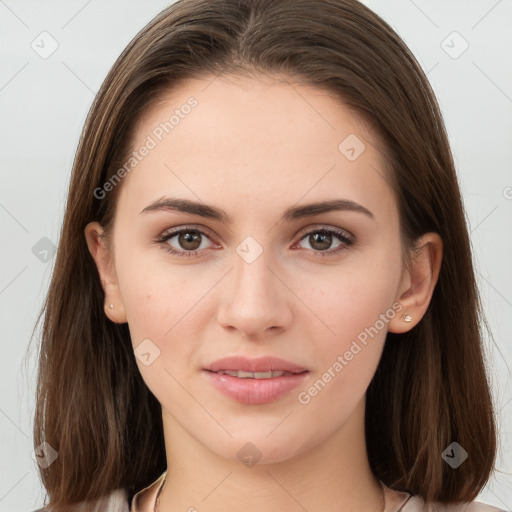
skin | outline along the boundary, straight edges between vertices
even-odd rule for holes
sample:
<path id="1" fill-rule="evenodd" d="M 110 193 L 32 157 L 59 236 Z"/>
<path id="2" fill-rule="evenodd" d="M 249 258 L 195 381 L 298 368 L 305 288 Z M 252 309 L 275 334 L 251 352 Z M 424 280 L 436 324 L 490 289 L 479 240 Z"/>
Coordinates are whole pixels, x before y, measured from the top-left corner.
<path id="1" fill-rule="evenodd" d="M 158 510 L 167 512 L 195 508 L 201 511 L 382 510 L 381 486 L 369 467 L 364 434 L 365 394 L 380 359 L 387 331 L 406 332 L 419 322 L 427 308 L 438 277 L 443 245 L 438 235 L 430 232 L 418 241 L 419 249 L 409 268 L 403 262 L 397 202 L 387 181 L 378 141 L 368 126 L 327 91 L 266 77 L 227 76 L 188 81 L 145 112 L 137 126 L 132 146 L 140 147 L 155 128 L 193 95 L 199 103 L 122 181 L 109 247 L 104 241 L 102 227 L 95 221 L 86 226 L 85 235 L 105 291 L 105 312 L 113 322 L 128 322 L 134 349 L 148 337 L 161 353 L 148 367 L 136 359 L 144 381 L 162 405 L 168 472 Z M 216 391 L 203 376 L 200 369 L 218 358 L 239 353 L 253 358 L 270 354 L 307 367 L 310 372 L 304 385 L 274 402 L 262 405 L 241 404 Z M 306 404 L 298 402 L 298 393 L 308 389 L 343 354 L 362 331 L 374 324 L 394 304 L 403 307 L 324 388 Z M 140 213 L 150 203 L 169 195 L 222 207 L 233 219 L 233 224 L 169 210 Z M 339 198 L 351 200 L 372 211 L 373 217 L 354 211 L 331 212 L 279 223 L 283 211 L 294 205 Z M 177 257 L 164 250 L 165 246 L 186 252 L 188 246 L 180 245 L 178 235 L 163 244 L 154 241 L 160 234 L 184 226 L 206 230 L 209 236 L 200 238 L 203 255 Z M 333 236 L 327 250 L 343 249 L 329 256 L 319 256 L 323 246 L 304 233 L 325 227 L 346 230 L 356 239 L 349 247 Z M 337 147 L 351 133 L 365 143 L 365 151 L 352 162 Z M 264 252 L 249 264 L 235 250 L 248 235 L 255 239 Z M 236 454 L 249 441 L 262 453 L 257 465 L 247 467 Z M 408 324 L 401 315 L 405 313 L 413 318 Z"/>

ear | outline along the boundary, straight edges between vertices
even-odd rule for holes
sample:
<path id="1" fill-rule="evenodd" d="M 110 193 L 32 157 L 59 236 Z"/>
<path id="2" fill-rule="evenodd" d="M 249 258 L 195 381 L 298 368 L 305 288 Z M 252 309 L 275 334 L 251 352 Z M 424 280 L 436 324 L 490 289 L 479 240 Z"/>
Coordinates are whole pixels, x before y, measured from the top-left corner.
<path id="1" fill-rule="evenodd" d="M 116 277 L 112 251 L 108 250 L 102 226 L 97 222 L 91 222 L 86 227 L 84 231 L 85 236 L 89 250 L 96 264 L 101 282 L 105 295 L 104 311 L 108 318 L 115 323 L 123 323 L 127 322 L 124 305 L 121 296 Z"/>
<path id="2" fill-rule="evenodd" d="M 436 233 L 427 233 L 418 239 L 414 247 L 411 251 L 410 265 L 404 270 L 396 299 L 402 306 L 400 313 L 390 320 L 388 326 L 390 332 L 397 333 L 407 332 L 420 322 L 428 307 L 436 284 L 438 279 L 442 261 L 443 245 L 441 237 Z"/>

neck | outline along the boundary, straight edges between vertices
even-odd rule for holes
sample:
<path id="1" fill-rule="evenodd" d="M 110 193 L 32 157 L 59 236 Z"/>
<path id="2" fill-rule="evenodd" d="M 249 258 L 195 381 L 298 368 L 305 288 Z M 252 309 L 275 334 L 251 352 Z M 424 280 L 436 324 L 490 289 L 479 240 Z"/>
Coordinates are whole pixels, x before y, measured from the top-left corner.
<path id="1" fill-rule="evenodd" d="M 226 512 L 243 510 L 247 512 L 265 511 L 334 510 L 342 512 L 382 511 L 384 507 L 382 487 L 372 472 L 368 461 L 364 433 L 364 409 L 365 403 L 363 399 L 343 426 L 323 442 L 291 458 L 270 464 L 256 464 L 250 468 L 238 460 L 221 457 L 188 436 L 164 410 L 163 414 L 166 449 L 168 461 L 166 482 L 160 494 L 158 512 L 190 511 L 211 512 Z"/>

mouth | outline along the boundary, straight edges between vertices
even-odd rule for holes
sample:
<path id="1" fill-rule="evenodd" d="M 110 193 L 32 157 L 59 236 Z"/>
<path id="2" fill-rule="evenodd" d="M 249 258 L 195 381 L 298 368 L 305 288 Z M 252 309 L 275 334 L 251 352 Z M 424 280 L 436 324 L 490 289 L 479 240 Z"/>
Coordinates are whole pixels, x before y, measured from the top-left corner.
<path id="1" fill-rule="evenodd" d="M 237 402 L 252 405 L 260 405 L 270 403 L 286 396 L 306 379 L 311 372 L 303 366 L 284 360 L 272 357 L 264 357 L 253 359 L 238 356 L 221 359 L 215 362 L 204 369 L 202 373 L 213 387 L 224 395 Z"/>

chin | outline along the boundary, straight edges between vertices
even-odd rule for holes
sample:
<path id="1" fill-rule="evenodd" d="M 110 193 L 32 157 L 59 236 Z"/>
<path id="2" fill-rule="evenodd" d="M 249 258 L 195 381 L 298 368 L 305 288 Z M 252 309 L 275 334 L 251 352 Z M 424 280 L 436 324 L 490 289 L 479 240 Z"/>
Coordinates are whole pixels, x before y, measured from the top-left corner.
<path id="1" fill-rule="evenodd" d="M 273 464 L 287 461 L 308 450 L 308 440 L 303 439 L 284 429 L 278 436 L 277 431 L 273 432 L 269 435 L 269 430 L 265 430 L 261 429 L 257 430 L 253 428 L 237 433 L 231 431 L 233 438 L 224 436 L 216 442 L 212 443 L 217 436 L 208 437 L 205 441 L 205 446 L 210 450 L 223 458 L 241 462 L 248 467 L 253 467 L 254 465 Z"/>

